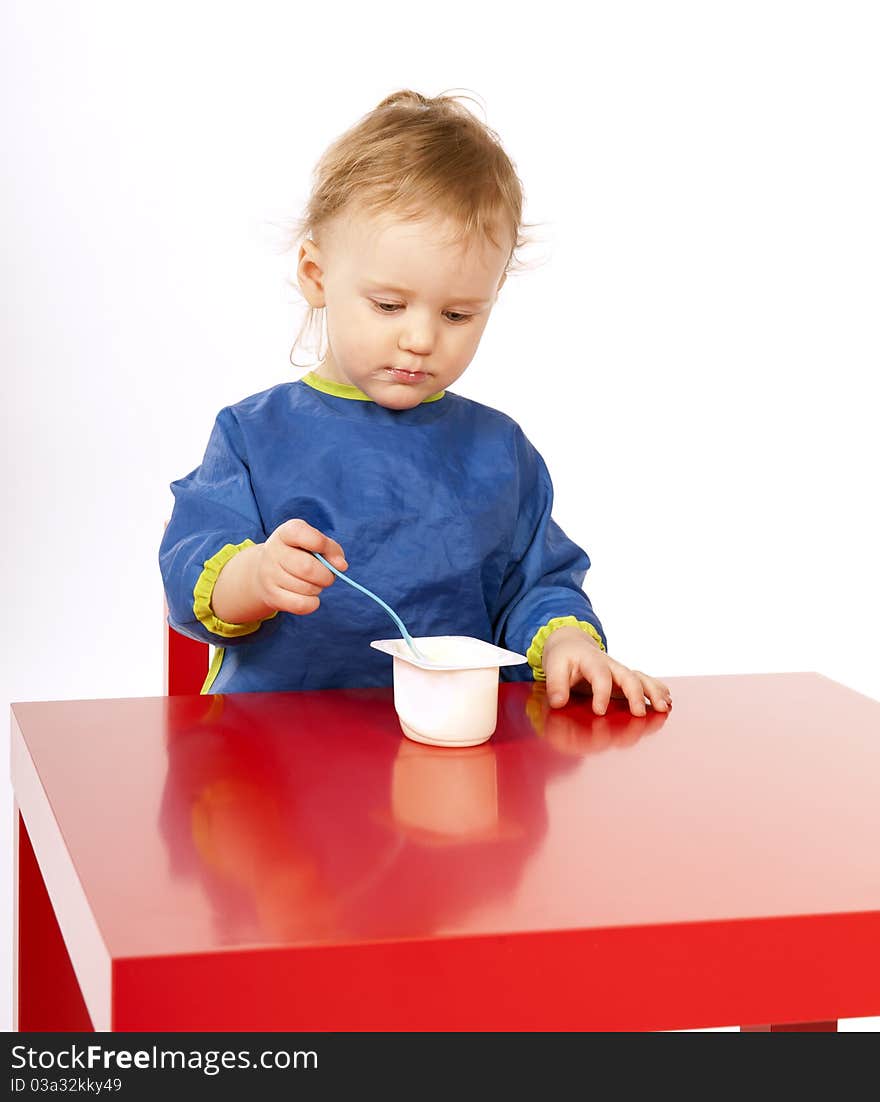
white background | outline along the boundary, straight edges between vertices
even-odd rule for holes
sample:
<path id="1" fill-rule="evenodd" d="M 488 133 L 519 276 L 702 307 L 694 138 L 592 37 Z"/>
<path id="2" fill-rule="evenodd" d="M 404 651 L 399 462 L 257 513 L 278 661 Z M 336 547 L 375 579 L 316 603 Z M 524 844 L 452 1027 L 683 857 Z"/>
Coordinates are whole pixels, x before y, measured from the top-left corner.
<path id="1" fill-rule="evenodd" d="M 395 89 L 475 92 L 518 169 L 541 241 L 522 256 L 533 268 L 508 279 L 474 362 L 455 390 L 515 416 L 546 458 L 556 486 L 556 518 L 594 562 L 585 584 L 618 659 L 659 676 L 813 669 L 880 700 L 877 502 L 880 257 L 878 126 L 880 36 L 874 3 L 803 2 L 402 5 L 287 4 L 5 2 L 0 23 L 2 102 L 2 356 L 5 408 L 2 567 L 5 619 L 0 706 L 17 701 L 162 694 L 162 594 L 156 551 L 172 503 L 168 484 L 198 465 L 218 408 L 301 373 L 287 362 L 305 307 L 286 283 L 296 255 L 277 253 L 272 223 L 301 214 L 315 162 L 329 142 Z M 11 1028 L 11 796 L 5 767 L 0 785 L 2 1025 Z M 876 1029 L 879 1019 L 861 1019 L 841 1028 Z"/>

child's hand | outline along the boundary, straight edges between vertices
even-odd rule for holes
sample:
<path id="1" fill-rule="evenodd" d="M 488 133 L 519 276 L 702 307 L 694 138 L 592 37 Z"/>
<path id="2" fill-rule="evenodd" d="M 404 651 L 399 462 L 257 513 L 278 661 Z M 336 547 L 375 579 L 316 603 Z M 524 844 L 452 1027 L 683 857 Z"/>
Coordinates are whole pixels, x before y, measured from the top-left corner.
<path id="1" fill-rule="evenodd" d="M 671 705 L 671 693 L 665 684 L 638 671 L 631 670 L 607 655 L 586 632 L 574 626 L 564 626 L 553 631 L 545 642 L 541 664 L 545 672 L 547 696 L 551 707 L 560 707 L 568 702 L 570 689 L 593 694 L 593 713 L 604 716 L 611 696 L 628 700 L 631 713 L 637 716 L 646 715 L 645 696 L 649 698 L 655 709 L 665 712 Z"/>
<path id="2" fill-rule="evenodd" d="M 300 518 L 288 520 L 275 529 L 265 543 L 261 545 L 255 580 L 259 599 L 271 609 L 303 615 L 316 611 L 320 604 L 319 594 L 336 580 L 334 575 L 309 552 L 315 551 L 321 554 L 339 570 L 346 571 L 348 565 L 340 545 Z"/>

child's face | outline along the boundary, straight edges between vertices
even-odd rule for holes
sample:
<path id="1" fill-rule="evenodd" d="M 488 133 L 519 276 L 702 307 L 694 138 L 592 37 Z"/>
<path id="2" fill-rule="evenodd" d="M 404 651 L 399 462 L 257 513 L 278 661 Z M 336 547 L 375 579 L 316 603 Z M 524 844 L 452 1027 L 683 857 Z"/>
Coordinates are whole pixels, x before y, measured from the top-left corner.
<path id="1" fill-rule="evenodd" d="M 326 307 L 328 353 L 318 370 L 325 379 L 356 386 L 378 404 L 393 409 L 411 408 L 450 385 L 462 375 L 475 354 L 505 274 L 511 249 L 496 248 L 488 242 L 454 245 L 441 243 L 446 226 L 437 222 L 405 222 L 391 215 L 351 214 L 333 223 L 319 248 L 313 240 L 305 242 L 300 251 L 298 272 L 300 287 L 311 306 Z"/>

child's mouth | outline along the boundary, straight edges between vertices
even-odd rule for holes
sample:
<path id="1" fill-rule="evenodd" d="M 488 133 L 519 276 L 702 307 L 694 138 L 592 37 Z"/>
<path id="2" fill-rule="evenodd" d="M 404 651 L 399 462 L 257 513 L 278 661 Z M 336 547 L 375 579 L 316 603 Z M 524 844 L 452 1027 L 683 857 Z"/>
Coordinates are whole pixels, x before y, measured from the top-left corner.
<path id="1" fill-rule="evenodd" d="M 411 384 L 422 382 L 427 377 L 427 373 L 419 371 L 411 372 L 391 367 L 385 369 L 389 376 L 396 381 Z"/>

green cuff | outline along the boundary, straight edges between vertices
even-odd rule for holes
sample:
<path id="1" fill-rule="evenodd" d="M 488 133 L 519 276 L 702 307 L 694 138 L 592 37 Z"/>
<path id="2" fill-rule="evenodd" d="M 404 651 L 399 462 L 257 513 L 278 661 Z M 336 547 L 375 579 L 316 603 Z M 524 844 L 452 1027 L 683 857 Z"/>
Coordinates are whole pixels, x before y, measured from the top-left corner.
<path id="1" fill-rule="evenodd" d="M 193 607 L 195 616 L 209 631 L 226 638 L 241 636 L 253 633 L 259 629 L 264 620 L 241 624 L 230 624 L 216 617 L 211 606 L 211 600 L 215 584 L 221 568 L 235 555 L 247 547 L 255 545 L 253 540 L 247 539 L 237 545 L 227 544 L 218 552 L 204 563 L 204 568 L 193 590 L 194 603 Z M 276 611 L 264 619 L 270 619 L 277 615 Z"/>
<path id="2" fill-rule="evenodd" d="M 545 681 L 546 677 L 542 667 L 542 657 L 545 644 L 548 637 L 557 628 L 564 626 L 576 626 L 592 636 L 602 650 L 606 650 L 601 637 L 594 625 L 585 621 L 579 621 L 573 616 L 552 618 L 548 623 L 539 629 L 533 638 L 526 654 L 535 681 Z"/>

